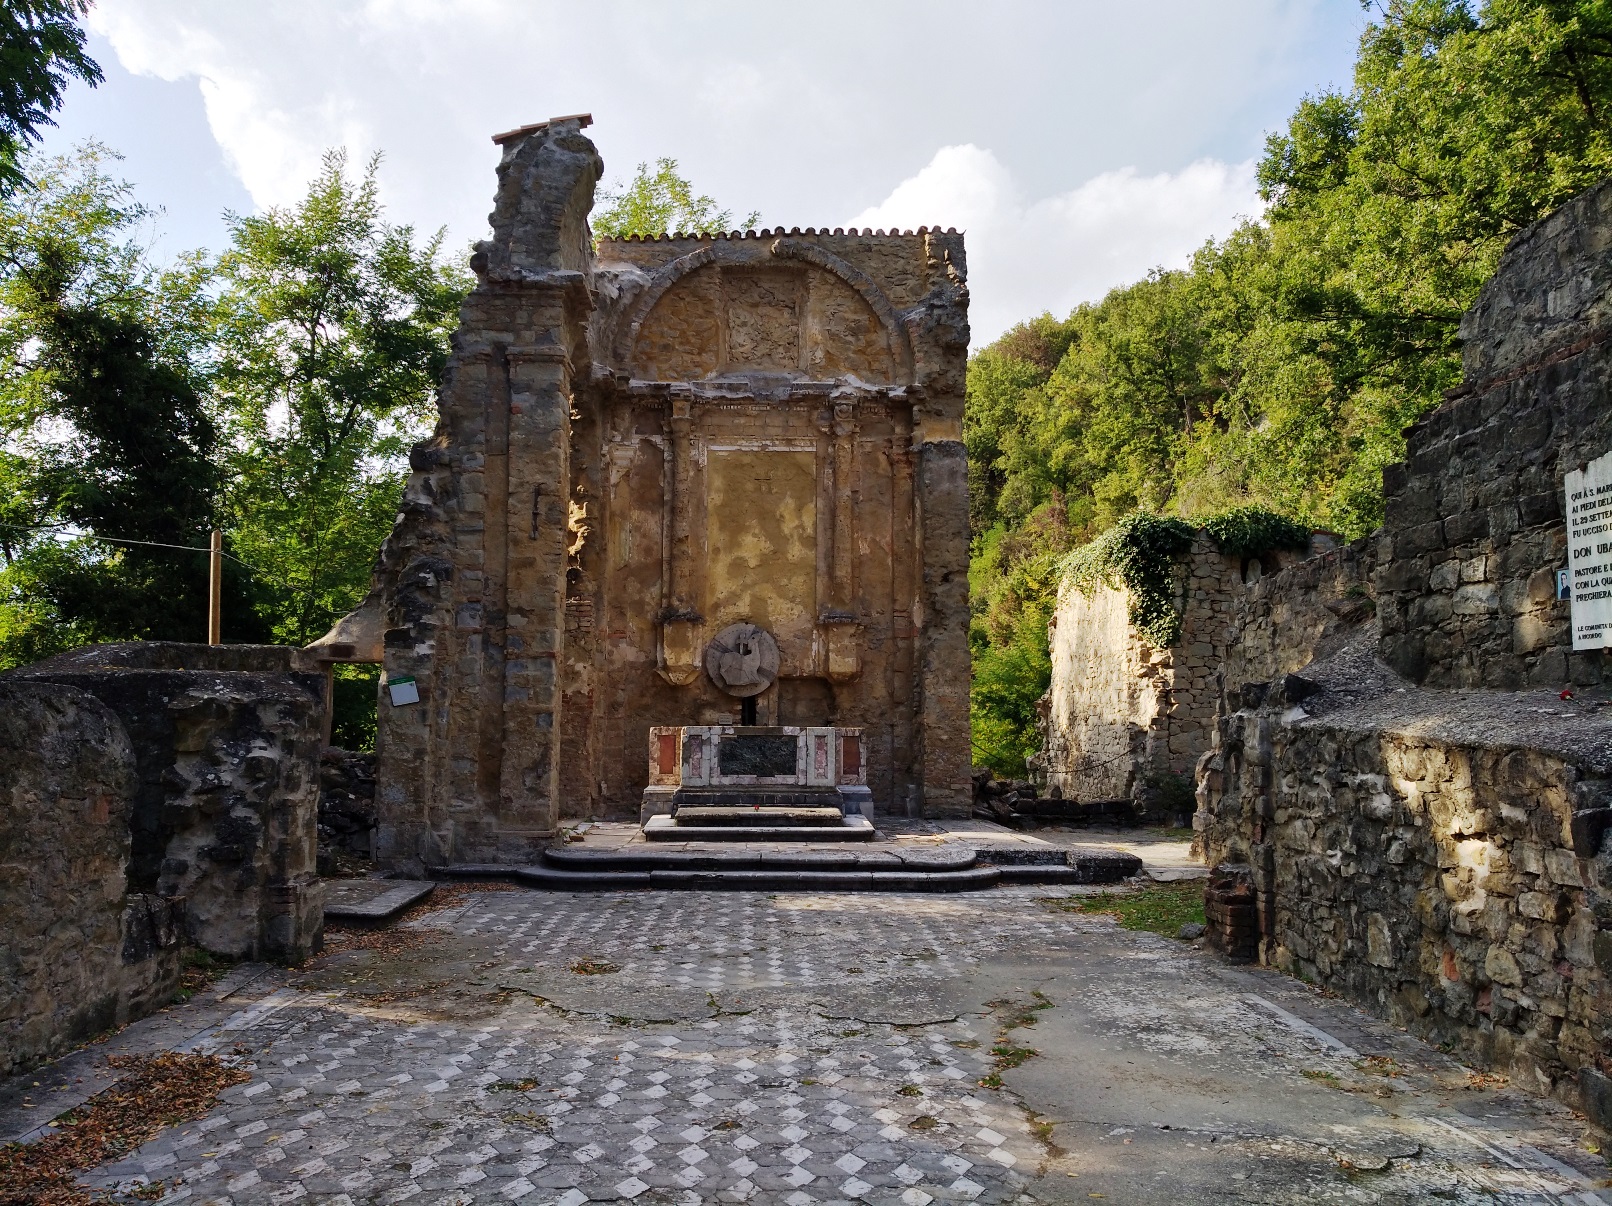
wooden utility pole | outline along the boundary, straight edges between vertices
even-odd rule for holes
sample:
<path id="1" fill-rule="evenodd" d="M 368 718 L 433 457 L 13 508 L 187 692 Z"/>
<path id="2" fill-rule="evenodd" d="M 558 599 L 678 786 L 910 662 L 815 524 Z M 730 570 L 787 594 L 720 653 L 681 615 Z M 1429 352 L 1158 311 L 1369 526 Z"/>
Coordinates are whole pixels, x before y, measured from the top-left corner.
<path id="1" fill-rule="evenodd" d="M 211 532 L 210 556 L 208 641 L 210 645 L 222 645 L 221 632 L 222 540 L 222 532 L 216 529 Z"/>

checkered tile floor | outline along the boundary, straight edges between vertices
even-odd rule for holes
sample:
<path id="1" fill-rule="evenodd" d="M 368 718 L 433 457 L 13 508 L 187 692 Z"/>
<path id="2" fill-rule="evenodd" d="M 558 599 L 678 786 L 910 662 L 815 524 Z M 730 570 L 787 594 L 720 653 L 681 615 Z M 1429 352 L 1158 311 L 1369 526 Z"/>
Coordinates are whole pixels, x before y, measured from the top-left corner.
<path id="1" fill-rule="evenodd" d="M 282 989 L 239 1013 L 201 1045 L 249 1050 L 254 1079 L 227 1091 L 212 1117 L 168 1131 L 91 1181 L 127 1191 L 148 1180 L 178 1181 L 163 1201 L 258 1203 L 525 1202 L 577 1206 L 586 1201 L 813 1203 L 1029 1202 L 1025 1176 L 1043 1155 L 1012 1095 L 979 1087 L 994 1036 L 989 1017 L 907 1028 L 825 1018 L 804 1007 L 665 1025 L 621 1025 L 514 997 L 496 1016 L 460 1025 L 362 1004 L 342 994 Z M 1092 921 L 1036 909 L 1026 888 L 961 901 L 914 896 L 779 897 L 732 893 L 569 896 L 528 891 L 488 894 L 416 922 L 487 943 L 506 968 L 563 968 L 579 959 L 604 959 L 620 966 L 610 982 L 708 990 L 804 986 L 854 974 L 859 986 L 967 975 L 978 959 L 1011 943 L 1020 949 L 1071 935 Z"/>

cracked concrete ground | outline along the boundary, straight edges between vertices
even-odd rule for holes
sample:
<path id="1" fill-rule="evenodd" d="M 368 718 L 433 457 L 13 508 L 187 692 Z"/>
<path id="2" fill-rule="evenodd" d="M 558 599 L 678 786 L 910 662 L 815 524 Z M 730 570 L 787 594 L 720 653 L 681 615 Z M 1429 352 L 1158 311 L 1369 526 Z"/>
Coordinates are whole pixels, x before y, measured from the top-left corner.
<path id="1" fill-rule="evenodd" d="M 1274 973 L 1235 968 L 1198 948 L 1041 903 L 1071 890 L 1022 887 L 956 896 L 478 891 L 381 934 L 386 949 L 338 949 L 298 971 L 242 967 L 201 996 L 0 1089 L 0 1136 L 24 1136 L 109 1081 L 106 1054 L 171 1049 L 233 1053 L 253 1079 L 226 1091 L 209 1118 L 172 1128 L 84 1181 L 122 1197 L 165 1182 L 168 1202 L 505 1202 L 872 1202 L 1579 1202 L 1609 1202 L 1598 1135 L 1562 1106 L 1507 1089 L 1348 1006 Z"/>

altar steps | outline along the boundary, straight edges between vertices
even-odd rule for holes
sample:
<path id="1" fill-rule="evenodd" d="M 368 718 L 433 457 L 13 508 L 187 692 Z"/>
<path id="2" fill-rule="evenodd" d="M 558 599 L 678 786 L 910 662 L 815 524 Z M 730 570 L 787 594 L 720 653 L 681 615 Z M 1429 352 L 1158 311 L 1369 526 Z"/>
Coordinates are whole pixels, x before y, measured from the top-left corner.
<path id="1" fill-rule="evenodd" d="M 652 842 L 688 842 L 695 841 L 718 842 L 869 842 L 876 836 L 876 829 L 868 819 L 859 815 L 841 816 L 836 812 L 834 824 L 781 824 L 771 815 L 757 819 L 763 823 L 748 824 L 730 819 L 721 824 L 693 824 L 686 820 L 678 821 L 667 815 L 652 816 L 641 826 L 645 839 Z"/>
<path id="2" fill-rule="evenodd" d="M 431 878 L 449 880 L 497 879 L 549 890 L 576 891 L 637 889 L 859 892 L 957 892 L 1017 883 L 1112 884 L 1141 872 L 1141 860 L 1132 854 L 1099 848 L 1024 851 L 950 844 L 942 848 L 889 850 L 792 850 L 779 847 L 758 850 L 729 845 L 707 850 L 553 848 L 545 852 L 539 864 L 528 866 L 470 865 L 429 868 Z"/>

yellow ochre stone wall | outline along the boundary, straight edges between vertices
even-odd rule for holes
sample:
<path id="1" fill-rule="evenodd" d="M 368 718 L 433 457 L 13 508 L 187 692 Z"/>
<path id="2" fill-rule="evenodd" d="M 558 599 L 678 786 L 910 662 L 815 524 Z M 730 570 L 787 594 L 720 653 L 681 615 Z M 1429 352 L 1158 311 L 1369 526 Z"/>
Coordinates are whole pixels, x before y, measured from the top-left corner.
<path id="1" fill-rule="evenodd" d="M 756 702 L 761 723 L 863 726 L 875 811 L 961 817 L 969 813 L 966 466 L 960 437 L 968 336 L 964 239 L 955 232 L 772 231 L 603 242 L 594 250 L 585 223 L 602 166 L 578 119 L 561 119 L 505 138 L 490 239 L 472 257 L 479 284 L 464 304 L 435 436 L 416 447 L 398 526 L 384 548 L 370 599 L 321 642 L 337 657 L 384 659 L 388 679 L 413 678 L 419 703 L 381 703 L 378 761 L 379 858 L 396 868 L 530 859 L 566 817 L 636 817 L 647 778 L 650 727 L 736 722 L 740 706 L 703 673 L 703 647 L 726 624 L 748 619 L 780 642 L 780 678 Z"/>

